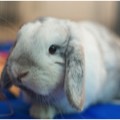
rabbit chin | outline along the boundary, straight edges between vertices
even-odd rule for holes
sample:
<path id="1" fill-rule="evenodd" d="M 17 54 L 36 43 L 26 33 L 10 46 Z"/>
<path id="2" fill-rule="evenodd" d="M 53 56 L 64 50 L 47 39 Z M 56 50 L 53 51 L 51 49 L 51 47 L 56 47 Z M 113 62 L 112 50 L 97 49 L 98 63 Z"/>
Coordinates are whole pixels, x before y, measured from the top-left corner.
<path id="1" fill-rule="evenodd" d="M 58 86 L 57 84 L 57 87 L 53 89 L 46 94 L 42 94 L 34 91 L 30 88 L 23 86 L 21 86 L 21 90 L 22 89 L 24 94 L 25 94 L 24 98 L 28 101 L 33 102 L 40 103 L 38 102 L 45 104 L 49 102 L 50 103 L 52 103 L 59 100 L 64 97 L 64 95 L 63 84 L 59 84 Z"/>
<path id="2" fill-rule="evenodd" d="M 24 83 L 23 86 L 25 87 L 21 87 L 23 90 L 28 91 L 32 93 L 34 93 L 38 95 L 45 96 L 47 96 L 54 93 L 54 94 L 62 89 L 63 89 L 63 81 L 61 81 L 61 82 L 47 86 L 48 85 L 43 86 L 40 84 L 35 84 L 34 82 L 34 84 L 30 82 L 28 83 Z"/>
<path id="3" fill-rule="evenodd" d="M 59 80 L 59 82 L 57 82 L 54 84 L 48 84 L 50 85 L 44 84 L 44 86 L 41 82 L 41 84 L 37 84 L 37 82 L 35 83 L 34 81 L 34 83 L 31 81 L 25 81 L 23 82 L 23 86 L 21 86 L 22 89 L 29 94 L 34 94 L 42 96 L 45 96 L 54 95 L 52 94 L 56 95 L 62 91 L 63 91 L 64 87 L 64 78 L 60 79 L 62 80 Z"/>
<path id="4" fill-rule="evenodd" d="M 45 72 L 43 73 L 45 74 L 41 73 L 42 74 L 38 73 L 40 75 L 35 75 L 37 74 L 33 75 L 36 77 L 31 77 L 31 76 L 23 80 L 22 82 L 24 86 L 32 91 L 37 94 L 40 95 L 46 96 L 50 94 L 55 93 L 60 90 L 63 89 L 64 83 L 64 75 L 63 73 L 54 75 L 54 78 L 53 75 L 49 74 Z"/>

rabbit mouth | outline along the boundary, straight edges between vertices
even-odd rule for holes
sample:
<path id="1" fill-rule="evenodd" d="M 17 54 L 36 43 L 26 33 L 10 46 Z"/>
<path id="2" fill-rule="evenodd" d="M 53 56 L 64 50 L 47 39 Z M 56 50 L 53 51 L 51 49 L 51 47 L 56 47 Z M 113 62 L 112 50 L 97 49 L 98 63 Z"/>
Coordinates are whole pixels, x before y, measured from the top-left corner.
<path id="1" fill-rule="evenodd" d="M 19 86 L 28 96 L 31 102 L 41 103 L 44 104 L 48 104 L 49 105 L 55 102 L 56 101 L 55 96 L 51 95 L 53 94 L 45 95 L 41 95 L 36 93 L 30 89 L 22 85 L 20 86 Z"/>

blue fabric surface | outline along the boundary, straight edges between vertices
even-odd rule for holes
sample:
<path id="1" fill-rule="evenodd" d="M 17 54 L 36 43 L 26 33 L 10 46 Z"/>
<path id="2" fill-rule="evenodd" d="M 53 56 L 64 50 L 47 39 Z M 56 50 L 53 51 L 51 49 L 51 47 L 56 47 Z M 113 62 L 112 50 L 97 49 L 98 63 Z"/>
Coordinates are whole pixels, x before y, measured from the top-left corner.
<path id="1" fill-rule="evenodd" d="M 10 119 L 8 118 L 12 119 L 16 118 L 20 119 L 24 118 L 24 119 L 28 118 L 28 119 L 32 118 L 29 116 L 29 109 L 30 105 L 24 102 L 21 98 L 22 97 L 15 98 L 17 97 L 15 97 L 6 90 L 3 90 L 3 91 L 5 94 L 7 98 L 8 99 L 4 101 L 0 101 L 0 119 L 4 119 L 2 118 L 6 119 Z M 12 114 L 9 113 L 13 112 L 12 113 Z M 11 115 L 8 115 L 9 114 Z"/>
<path id="2" fill-rule="evenodd" d="M 13 42 L 3 42 L 5 43 L 0 43 L 0 51 L 8 52 L 12 46 L 13 44 Z"/>
<path id="3" fill-rule="evenodd" d="M 29 115 L 29 111 L 30 105 L 27 103 L 26 103 L 23 101 L 21 96 L 17 98 L 16 98 L 6 90 L 1 91 L 4 92 L 7 97 L 7 100 L 7 101 L 5 101 L 0 101 L 0 119 L 6 118 L 7 119 L 11 118 L 12 119 L 20 119 L 25 118 L 23 119 L 28 119 L 33 118 Z M 72 118 L 76 119 L 81 118 L 87 119 L 88 118 L 108 118 L 108 119 L 112 118 L 116 119 L 114 118 L 119 118 L 120 120 L 120 105 L 111 104 L 107 103 L 109 104 L 99 104 L 92 106 L 85 110 L 81 113 L 68 114 L 56 115 L 55 118 L 62 118 L 67 119 L 67 118 L 71 119 Z M 9 50 L 13 44 L 14 43 L 8 42 L 10 43 L 4 43 L 0 44 L 0 51 L 5 51 L 5 52 L 9 51 Z M 10 104 L 12 108 L 13 112 L 14 113 L 10 115 L 6 115 L 10 113 L 10 108 L 9 106 Z M 9 101 L 9 103 L 8 105 L 8 102 L 6 102 Z"/>
<path id="4" fill-rule="evenodd" d="M 60 114 L 55 116 L 55 118 L 59 119 L 63 118 L 66 119 L 70 118 L 69 119 L 75 118 L 73 119 L 83 118 L 85 119 L 92 118 L 90 119 L 97 118 L 95 119 L 100 118 L 106 118 L 110 119 L 112 118 L 116 119 L 114 118 L 119 118 L 120 120 L 120 105 L 110 104 L 99 104 L 92 106 L 87 109 L 84 111 L 80 113 L 68 114 Z M 9 99 L 9 103 L 12 107 L 14 113 L 10 115 L 6 115 L 6 114 L 10 113 L 10 109 L 7 102 L 3 101 L 0 101 L 0 112 L 0 119 L 6 118 L 7 119 L 14 119 L 14 118 L 18 119 L 22 119 L 22 118 L 26 119 L 30 119 L 33 118 L 29 115 L 29 111 L 30 105 L 27 103 L 26 103 L 23 101 L 21 96 L 18 98 L 16 98 L 12 95 L 6 90 L 2 91 L 6 94 L 7 98 L 8 101 Z M 1 116 L 1 115 L 5 115 L 4 116 Z"/>

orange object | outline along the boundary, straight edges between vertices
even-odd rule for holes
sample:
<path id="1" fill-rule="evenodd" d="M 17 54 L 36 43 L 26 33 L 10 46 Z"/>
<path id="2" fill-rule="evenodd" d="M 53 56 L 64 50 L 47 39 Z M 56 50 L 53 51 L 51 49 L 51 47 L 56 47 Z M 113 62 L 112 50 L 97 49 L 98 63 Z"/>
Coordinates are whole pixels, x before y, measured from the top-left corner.
<path id="1" fill-rule="evenodd" d="M 7 54 L 1 53 L 0 54 L 0 77 L 1 75 L 1 74 L 7 59 Z M 20 92 L 20 89 L 17 87 L 13 85 L 14 86 L 10 87 L 9 91 L 16 96 L 19 96 Z"/>

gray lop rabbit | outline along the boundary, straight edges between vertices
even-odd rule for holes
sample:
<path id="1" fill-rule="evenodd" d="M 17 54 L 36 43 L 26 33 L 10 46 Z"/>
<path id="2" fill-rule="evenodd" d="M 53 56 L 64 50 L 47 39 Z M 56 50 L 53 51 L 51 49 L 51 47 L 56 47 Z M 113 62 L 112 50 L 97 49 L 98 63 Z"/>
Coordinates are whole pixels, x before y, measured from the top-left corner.
<path id="1" fill-rule="evenodd" d="M 1 78 L 2 78 L 1 82 L 2 86 L 9 86 L 14 83 L 16 86 L 20 87 L 24 94 L 26 100 L 32 103 L 32 106 L 30 110 L 31 115 L 36 118 L 53 118 L 56 114 L 61 113 L 69 113 L 78 112 L 85 109 L 89 106 L 96 103 L 101 102 L 110 102 L 120 97 L 120 39 L 110 31 L 104 27 L 96 23 L 88 22 L 78 22 L 78 23 L 71 21 L 48 17 L 49 18 L 44 18 L 35 20 L 34 22 L 30 22 L 24 25 L 19 31 L 17 35 L 17 39 L 15 44 L 11 51 L 2 74 Z"/>

